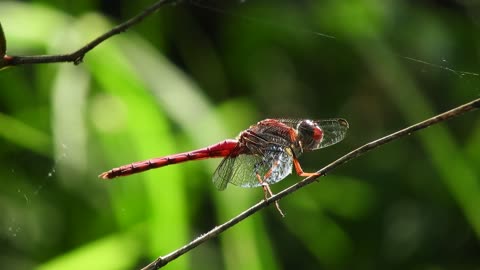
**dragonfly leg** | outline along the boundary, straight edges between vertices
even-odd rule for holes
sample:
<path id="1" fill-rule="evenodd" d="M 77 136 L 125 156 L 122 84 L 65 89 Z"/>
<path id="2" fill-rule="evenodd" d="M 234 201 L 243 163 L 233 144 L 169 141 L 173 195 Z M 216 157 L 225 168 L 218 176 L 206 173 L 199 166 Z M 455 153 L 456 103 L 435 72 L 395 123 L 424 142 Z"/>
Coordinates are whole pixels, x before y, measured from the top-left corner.
<path id="1" fill-rule="evenodd" d="M 304 172 L 299 162 L 296 158 L 293 158 L 293 161 L 296 172 L 299 176 L 305 177 L 314 176 L 319 176 L 319 174 L 315 172 L 311 173 L 312 172 Z"/>
<path id="2" fill-rule="evenodd" d="M 256 174 L 258 180 L 262 186 L 263 190 L 264 190 L 265 200 L 266 200 L 274 195 L 269 186 L 267 182 L 265 182 L 259 174 Z M 275 205 L 278 212 L 279 212 L 282 217 L 286 217 L 285 216 L 279 205 L 278 201 L 275 201 Z M 267 173 L 266 176 L 268 173 L 267 171 Z"/>

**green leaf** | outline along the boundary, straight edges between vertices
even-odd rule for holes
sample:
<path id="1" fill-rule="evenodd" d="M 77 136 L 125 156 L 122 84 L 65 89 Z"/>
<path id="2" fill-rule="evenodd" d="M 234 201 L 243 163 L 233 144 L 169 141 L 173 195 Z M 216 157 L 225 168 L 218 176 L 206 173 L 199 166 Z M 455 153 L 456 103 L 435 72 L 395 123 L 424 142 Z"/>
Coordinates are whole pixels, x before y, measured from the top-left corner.
<path id="1" fill-rule="evenodd" d="M 133 269 L 134 265 L 138 261 L 143 249 L 143 239 L 140 233 L 146 228 L 142 223 L 128 231 L 112 234 L 94 241 L 89 242 L 83 245 L 64 253 L 37 267 L 38 270 L 73 269 Z"/>
<path id="2" fill-rule="evenodd" d="M 1 139 L 11 143 L 17 145 L 41 155 L 48 156 L 50 155 L 50 137 L 43 132 L 15 118 L 5 114 L 0 113 L 0 137 Z"/>

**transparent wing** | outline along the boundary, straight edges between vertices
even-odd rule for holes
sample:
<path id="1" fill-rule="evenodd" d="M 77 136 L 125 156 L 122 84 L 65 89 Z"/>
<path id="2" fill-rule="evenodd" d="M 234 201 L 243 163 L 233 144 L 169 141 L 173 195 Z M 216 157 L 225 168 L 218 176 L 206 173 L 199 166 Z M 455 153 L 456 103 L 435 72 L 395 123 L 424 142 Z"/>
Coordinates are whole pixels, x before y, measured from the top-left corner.
<path id="1" fill-rule="evenodd" d="M 310 150 L 314 150 L 330 146 L 339 142 L 345 138 L 349 125 L 345 119 L 337 118 L 336 119 L 312 120 L 314 122 L 322 129 L 323 133 L 323 138 L 321 142 L 318 147 Z M 279 119 L 277 120 L 293 128 L 296 128 L 298 124 L 303 119 Z"/>
<path id="2" fill-rule="evenodd" d="M 216 170 L 213 177 L 213 181 L 216 187 L 220 190 L 225 189 L 228 183 L 230 183 L 242 187 L 248 188 L 262 186 L 257 175 L 261 178 L 262 181 L 269 184 L 273 184 L 280 181 L 290 174 L 291 174 L 293 161 L 292 156 L 287 153 L 283 148 L 273 145 L 261 156 L 257 155 L 241 154 L 237 156 L 229 156 L 224 159 Z"/>
<path id="3" fill-rule="evenodd" d="M 349 127 L 348 122 L 344 119 L 330 119 L 326 120 L 313 121 L 321 128 L 323 132 L 323 137 L 322 141 L 317 149 L 327 147 L 331 145 L 335 144 L 341 141 L 345 138 L 347 131 Z"/>

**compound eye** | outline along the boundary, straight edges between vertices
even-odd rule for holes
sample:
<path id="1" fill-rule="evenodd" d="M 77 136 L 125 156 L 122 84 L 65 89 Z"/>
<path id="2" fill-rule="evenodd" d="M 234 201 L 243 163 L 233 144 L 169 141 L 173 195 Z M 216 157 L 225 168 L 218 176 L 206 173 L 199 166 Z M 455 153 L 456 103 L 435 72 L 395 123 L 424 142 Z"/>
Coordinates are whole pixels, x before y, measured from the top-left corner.
<path id="1" fill-rule="evenodd" d="M 297 128 L 299 139 L 306 150 L 312 150 L 318 148 L 319 145 L 323 138 L 323 132 L 321 128 L 314 122 L 310 120 L 305 120 L 300 122 L 299 123 L 297 127 Z"/>
<path id="2" fill-rule="evenodd" d="M 320 142 L 322 140 L 323 136 L 323 132 L 321 128 L 316 124 L 314 124 L 313 129 L 313 134 L 312 136 L 314 140 Z"/>

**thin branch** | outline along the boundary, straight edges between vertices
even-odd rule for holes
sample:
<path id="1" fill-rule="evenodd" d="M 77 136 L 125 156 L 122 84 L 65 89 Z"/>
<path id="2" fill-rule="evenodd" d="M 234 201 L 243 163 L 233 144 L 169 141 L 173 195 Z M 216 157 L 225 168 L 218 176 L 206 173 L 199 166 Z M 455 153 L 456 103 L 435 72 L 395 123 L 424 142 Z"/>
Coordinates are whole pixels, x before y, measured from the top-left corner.
<path id="1" fill-rule="evenodd" d="M 178 0 L 160 0 L 155 3 L 137 15 L 113 28 L 85 45 L 76 51 L 69 54 L 51 55 L 20 56 L 15 56 L 3 55 L 3 59 L 0 59 L 0 69 L 10 66 L 13 66 L 27 64 L 51 63 L 62 62 L 73 62 L 76 66 L 82 62 L 85 55 L 87 53 L 101 43 L 111 37 L 125 31 L 132 26 L 140 22 L 148 16 L 152 14 L 165 5 L 171 3 L 178 2 Z"/>
<path id="2" fill-rule="evenodd" d="M 0 57 L 4 58 L 3 57 L 6 53 L 6 49 L 7 49 L 6 45 L 6 41 L 3 30 L 1 23 L 0 25 Z"/>
<path id="3" fill-rule="evenodd" d="M 164 266 L 173 260 L 184 254 L 208 240 L 217 236 L 231 227 L 262 209 L 303 187 L 316 181 L 318 177 L 323 176 L 341 165 L 382 145 L 428 127 L 477 109 L 480 107 L 480 99 L 476 99 L 453 109 L 401 130 L 366 144 L 352 151 L 326 166 L 318 171 L 318 176 L 308 177 L 297 183 L 287 188 L 266 200 L 261 201 L 220 226 L 217 226 L 208 232 L 195 239 L 186 245 L 164 256 L 158 258 L 141 270 L 155 270 Z"/>

